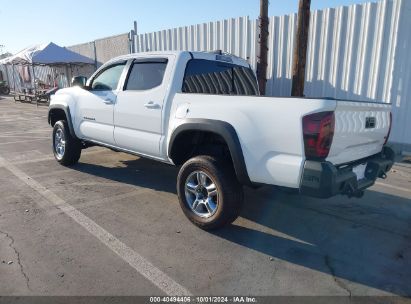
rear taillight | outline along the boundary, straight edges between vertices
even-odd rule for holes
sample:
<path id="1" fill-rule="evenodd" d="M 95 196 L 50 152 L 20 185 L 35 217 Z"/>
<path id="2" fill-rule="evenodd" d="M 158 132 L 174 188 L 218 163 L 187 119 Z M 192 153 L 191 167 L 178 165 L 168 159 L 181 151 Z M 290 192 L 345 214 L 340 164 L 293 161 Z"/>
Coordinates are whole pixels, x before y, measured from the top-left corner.
<path id="1" fill-rule="evenodd" d="M 323 159 L 327 157 L 332 143 L 334 133 L 335 123 L 335 119 L 334 112 L 321 112 L 308 115 L 303 117 L 303 135 L 304 139 L 305 155 L 307 159 Z"/>
<path id="2" fill-rule="evenodd" d="M 389 138 L 391 130 L 392 124 L 392 114 L 390 111 L 389 120 L 389 127 L 388 132 L 385 138 L 384 144 L 385 146 Z"/>

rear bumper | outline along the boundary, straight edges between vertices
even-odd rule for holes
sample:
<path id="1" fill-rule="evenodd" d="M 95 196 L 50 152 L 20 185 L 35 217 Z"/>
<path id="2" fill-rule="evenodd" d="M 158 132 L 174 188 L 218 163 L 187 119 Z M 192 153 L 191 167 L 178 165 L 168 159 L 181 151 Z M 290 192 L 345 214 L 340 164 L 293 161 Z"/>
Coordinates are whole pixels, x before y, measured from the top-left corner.
<path id="1" fill-rule="evenodd" d="M 340 194 L 360 197 L 365 189 L 373 185 L 377 178 L 385 178 L 387 173 L 391 168 L 394 162 L 394 153 L 392 149 L 384 147 L 381 153 L 349 164 L 337 167 L 329 162 L 309 161 L 305 161 L 300 188 L 300 194 L 322 198 L 328 198 Z M 353 172 L 352 168 L 363 163 L 367 163 L 365 171 L 364 178 L 357 180 L 357 175 Z"/>

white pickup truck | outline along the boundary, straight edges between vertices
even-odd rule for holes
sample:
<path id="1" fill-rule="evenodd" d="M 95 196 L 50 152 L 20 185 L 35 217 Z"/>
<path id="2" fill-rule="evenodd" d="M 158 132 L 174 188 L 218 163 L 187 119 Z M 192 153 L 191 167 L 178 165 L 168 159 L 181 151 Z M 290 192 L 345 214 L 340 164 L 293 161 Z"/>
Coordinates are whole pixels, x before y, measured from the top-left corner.
<path id="1" fill-rule="evenodd" d="M 48 116 L 49 123 L 53 128 L 53 150 L 56 160 L 66 166 L 74 165 L 79 160 L 82 149 L 95 145 L 138 155 L 181 167 L 178 174 L 177 189 L 180 204 L 186 216 L 195 224 L 204 229 L 214 229 L 231 222 L 238 216 L 243 200 L 242 186 L 274 185 L 298 190 L 301 194 L 325 198 L 339 194 L 361 197 L 364 189 L 372 185 L 377 178 L 385 178 L 393 163 L 394 153 L 386 145 L 391 125 L 390 104 L 346 101 L 323 98 L 292 98 L 259 96 L 256 77 L 246 60 L 219 52 L 195 52 L 181 51 L 131 54 L 113 59 L 97 70 L 85 84 L 80 76 L 74 79 L 75 87 L 59 90 L 51 100 Z"/>

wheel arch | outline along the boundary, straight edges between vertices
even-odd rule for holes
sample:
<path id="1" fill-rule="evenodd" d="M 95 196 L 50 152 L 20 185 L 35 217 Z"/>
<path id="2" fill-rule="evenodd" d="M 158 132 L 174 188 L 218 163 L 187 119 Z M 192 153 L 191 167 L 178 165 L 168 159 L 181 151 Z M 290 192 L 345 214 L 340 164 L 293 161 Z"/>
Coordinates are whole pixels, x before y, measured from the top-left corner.
<path id="1" fill-rule="evenodd" d="M 75 134 L 72 122 L 72 119 L 69 107 L 64 105 L 56 104 L 49 106 L 48 115 L 48 123 L 52 126 L 54 126 L 55 122 L 59 120 L 63 117 L 63 114 L 67 122 L 69 129 L 70 134 L 75 138 L 77 138 L 76 134 Z"/>
<path id="2" fill-rule="evenodd" d="M 178 138 L 188 132 L 193 131 L 209 132 L 219 136 L 224 140 L 228 147 L 238 181 L 242 184 L 252 186 L 247 170 L 241 145 L 236 131 L 232 125 L 227 122 L 217 120 L 205 119 L 185 119 L 173 132 L 170 138 L 168 149 L 168 155 L 172 161 L 173 159 L 174 149 Z"/>

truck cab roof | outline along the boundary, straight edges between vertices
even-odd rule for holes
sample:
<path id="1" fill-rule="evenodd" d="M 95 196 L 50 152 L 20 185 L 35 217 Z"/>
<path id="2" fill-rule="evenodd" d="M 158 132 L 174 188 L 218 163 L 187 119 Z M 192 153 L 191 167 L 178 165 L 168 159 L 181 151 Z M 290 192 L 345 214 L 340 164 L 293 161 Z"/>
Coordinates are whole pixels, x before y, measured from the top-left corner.
<path id="1" fill-rule="evenodd" d="M 202 52 L 198 51 L 167 51 L 145 52 L 135 53 L 121 56 L 114 58 L 110 60 L 106 63 L 104 65 L 110 64 L 117 61 L 123 60 L 127 60 L 135 58 L 141 58 L 155 56 L 165 56 L 172 55 L 178 57 L 190 57 L 193 59 L 201 59 L 215 61 L 220 61 L 230 63 L 237 65 L 247 67 L 251 67 L 248 61 L 242 58 L 232 54 L 223 52 L 220 50 L 215 51 L 206 51 Z"/>

